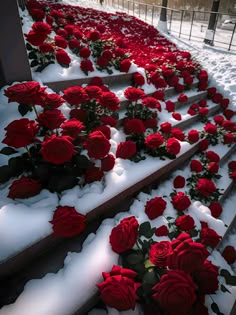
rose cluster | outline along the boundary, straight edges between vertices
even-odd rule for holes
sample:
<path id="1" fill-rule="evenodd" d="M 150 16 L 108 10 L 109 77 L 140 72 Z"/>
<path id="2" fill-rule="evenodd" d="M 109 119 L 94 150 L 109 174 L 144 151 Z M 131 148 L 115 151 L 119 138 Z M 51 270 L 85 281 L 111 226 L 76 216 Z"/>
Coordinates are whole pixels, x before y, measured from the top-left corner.
<path id="1" fill-rule="evenodd" d="M 5 182 L 13 177 L 23 175 L 11 184 L 8 196 L 10 198 L 26 198 L 36 195 L 44 188 L 48 189 L 53 192 L 60 192 L 73 187 L 79 183 L 84 184 L 102 180 L 104 173 L 112 169 L 115 163 L 115 157 L 110 153 L 110 131 L 109 124 L 114 125 L 117 120 L 111 116 L 119 106 L 119 100 L 116 95 L 95 85 L 89 85 L 84 88 L 77 86 L 65 90 L 63 97 L 55 93 L 47 93 L 46 88 L 41 86 L 38 82 L 31 81 L 23 83 L 19 83 L 7 88 L 5 92 L 9 102 L 17 102 L 20 114 L 24 116 L 31 111 L 35 111 L 35 119 L 23 118 L 12 121 L 5 129 L 5 137 L 2 142 L 8 146 L 1 150 L 2 154 L 10 155 L 20 150 L 18 155 L 9 159 L 8 165 L 1 167 L 1 182 Z M 61 109 L 65 101 L 70 105 L 69 120 L 65 117 Z"/>
<path id="2" fill-rule="evenodd" d="M 149 222 L 145 222 L 140 225 L 135 217 L 131 216 L 124 219 L 115 227 L 112 230 L 110 236 L 110 243 L 112 250 L 120 255 L 122 267 L 114 265 L 110 273 L 103 272 L 104 281 L 97 285 L 101 298 L 109 307 L 113 307 L 120 311 L 134 309 L 136 303 L 140 303 L 145 313 L 147 309 L 155 310 L 155 314 L 176 314 L 176 309 L 178 309 L 178 314 L 185 315 L 192 314 L 204 314 L 208 311 L 204 303 L 204 298 L 206 294 L 213 294 L 219 289 L 219 268 L 211 262 L 208 258 L 210 254 L 206 248 L 204 242 L 199 243 L 193 240 L 189 233 L 185 232 L 181 232 L 176 238 L 171 241 L 154 241 L 152 237 L 156 229 L 151 227 Z M 181 221 L 177 219 L 175 225 L 182 226 L 193 225 L 187 218 Z M 159 204 L 162 204 L 162 208 L 166 208 L 162 200 L 158 200 Z"/>

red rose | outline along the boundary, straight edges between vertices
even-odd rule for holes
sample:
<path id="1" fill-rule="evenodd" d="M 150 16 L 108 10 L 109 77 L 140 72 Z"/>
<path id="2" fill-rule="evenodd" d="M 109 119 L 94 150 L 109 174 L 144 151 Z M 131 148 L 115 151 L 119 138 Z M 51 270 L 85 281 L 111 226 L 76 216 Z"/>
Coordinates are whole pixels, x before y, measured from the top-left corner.
<path id="1" fill-rule="evenodd" d="M 129 159 L 134 155 L 136 154 L 136 150 L 137 151 L 135 142 L 134 142 L 130 140 L 128 141 L 127 141 L 119 143 L 119 144 L 116 151 L 116 157 L 119 158 L 125 159 Z"/>
<path id="2" fill-rule="evenodd" d="M 39 45 L 39 50 L 43 53 L 54 52 L 54 46 L 51 44 L 44 42 L 43 43 Z"/>
<path id="3" fill-rule="evenodd" d="M 172 240 L 171 245 L 172 245 L 172 249 L 174 249 L 183 242 L 185 241 L 191 243 L 193 241 L 189 234 L 185 232 L 182 232 L 176 239 Z"/>
<path id="4" fill-rule="evenodd" d="M 210 123 L 207 123 L 204 127 L 205 132 L 212 135 L 216 133 L 217 131 L 217 126 Z"/>
<path id="5" fill-rule="evenodd" d="M 215 174 L 218 173 L 219 169 L 219 164 L 215 162 L 210 162 L 207 167 L 207 170 L 210 172 Z"/>
<path id="6" fill-rule="evenodd" d="M 78 40 L 74 39 L 70 39 L 68 42 L 68 44 L 69 48 L 73 51 L 75 49 L 79 49 L 80 48 L 80 44 Z"/>
<path id="7" fill-rule="evenodd" d="M 178 98 L 178 102 L 187 102 L 188 100 L 188 96 L 184 94 L 180 94 Z"/>
<path id="8" fill-rule="evenodd" d="M 151 289 L 155 292 L 152 296 L 158 303 L 162 309 L 166 312 L 171 315 L 175 315 L 178 309 L 178 315 L 185 315 L 189 314 L 196 299 L 195 290 L 196 290 L 196 286 L 191 277 L 182 270 L 168 270 L 163 276 L 162 274 L 160 281 Z"/>
<path id="9" fill-rule="evenodd" d="M 220 103 L 223 99 L 223 98 L 222 94 L 218 93 L 217 93 L 212 97 L 212 101 L 215 103 Z"/>
<path id="10" fill-rule="evenodd" d="M 113 170 L 113 168 L 115 164 L 115 158 L 112 154 L 108 154 L 105 158 L 101 160 L 101 170 L 104 171 L 110 171 L 112 168 Z"/>
<path id="11" fill-rule="evenodd" d="M 224 138 L 223 143 L 226 144 L 230 144 L 234 142 L 235 140 L 235 136 L 233 134 L 227 133 L 224 135 Z"/>
<path id="12" fill-rule="evenodd" d="M 167 203 L 166 202 L 162 197 L 156 197 L 146 202 L 145 208 L 145 212 L 150 220 L 152 220 L 162 215 L 164 211 L 166 208 Z"/>
<path id="13" fill-rule="evenodd" d="M 57 49 L 56 53 L 55 54 L 57 60 L 59 64 L 68 65 L 70 64 L 71 60 L 69 56 L 66 51 L 65 51 L 62 49 Z"/>
<path id="14" fill-rule="evenodd" d="M 142 104 L 146 107 L 151 108 L 155 108 L 159 110 L 160 112 L 161 110 L 161 106 L 159 102 L 158 102 L 156 98 L 148 96 L 148 97 L 143 98 L 142 100 Z"/>
<path id="15" fill-rule="evenodd" d="M 86 119 L 87 114 L 86 111 L 83 110 L 78 108 L 74 108 L 76 109 L 72 109 L 70 112 L 70 118 L 74 118 L 80 121 L 84 122 Z"/>
<path id="16" fill-rule="evenodd" d="M 168 138 L 167 141 L 167 151 L 172 154 L 177 155 L 180 151 L 181 147 L 179 141 L 174 138 Z"/>
<path id="17" fill-rule="evenodd" d="M 176 246 L 168 257 L 167 264 L 168 262 L 168 267 L 171 269 L 179 269 L 184 271 L 187 273 L 191 273 L 196 270 L 199 269 L 205 260 L 209 255 L 209 253 L 204 245 L 196 242 L 192 241 L 192 239 L 186 239 Z"/>
<path id="18" fill-rule="evenodd" d="M 100 292 L 100 297 L 104 303 L 110 307 L 117 309 L 119 311 L 123 311 L 131 309 L 135 310 L 136 301 L 138 298 L 136 294 L 136 291 L 139 285 L 139 284 L 134 282 L 134 278 L 136 277 L 137 273 L 132 270 L 127 269 L 117 266 L 113 266 L 113 267 L 110 273 L 103 272 L 104 281 L 97 285 Z"/>
<path id="19" fill-rule="evenodd" d="M 180 113 L 174 112 L 173 111 L 172 116 L 175 120 L 181 121 L 182 119 L 182 117 Z"/>
<path id="20" fill-rule="evenodd" d="M 207 71 L 202 69 L 201 71 L 200 69 L 199 75 L 198 73 L 197 77 L 199 80 L 200 81 L 208 81 L 208 75 Z"/>
<path id="21" fill-rule="evenodd" d="M 147 119 L 143 121 L 145 127 L 147 128 L 151 128 L 153 129 L 157 127 L 157 122 L 156 118 L 149 118 L 151 119 Z"/>
<path id="22" fill-rule="evenodd" d="M 35 32 L 39 34 L 45 34 L 47 35 L 51 33 L 52 29 L 50 25 L 44 22 L 35 22 L 32 26 L 32 30 Z"/>
<path id="23" fill-rule="evenodd" d="M 124 96 L 130 101 L 132 102 L 135 101 L 142 99 L 145 95 L 145 93 L 141 89 L 133 87 L 128 87 L 124 92 Z"/>
<path id="24" fill-rule="evenodd" d="M 191 85 L 193 83 L 193 79 L 195 79 L 191 76 L 187 76 L 185 77 L 184 78 L 184 84 L 189 85 Z"/>
<path id="25" fill-rule="evenodd" d="M 103 55 L 101 56 L 109 61 L 113 58 L 113 54 L 111 50 L 107 49 L 105 49 L 102 54 Z"/>
<path id="26" fill-rule="evenodd" d="M 114 112 L 119 109 L 120 105 L 120 101 L 118 97 L 117 97 L 115 93 L 111 92 L 103 92 L 99 99 L 99 101 L 102 107 L 109 109 L 110 111 Z"/>
<path id="27" fill-rule="evenodd" d="M 232 171 L 236 170 L 236 160 L 232 160 L 234 161 L 230 161 L 228 164 L 228 168 Z"/>
<path id="28" fill-rule="evenodd" d="M 168 241 L 162 241 L 150 245 L 149 255 L 149 259 L 154 265 L 158 267 L 162 267 L 167 266 L 167 258 L 168 256 L 172 251 L 171 243 Z"/>
<path id="29" fill-rule="evenodd" d="M 200 107 L 206 107 L 207 105 L 207 100 L 205 99 L 203 99 L 199 101 L 198 104 Z"/>
<path id="30" fill-rule="evenodd" d="M 210 211 L 211 209 L 211 214 L 214 218 L 218 218 L 221 214 L 223 210 L 221 205 L 220 203 L 216 201 L 212 201 L 210 205 L 209 206 Z"/>
<path id="31" fill-rule="evenodd" d="M 205 260 L 201 266 L 196 270 L 194 270 L 193 274 L 193 278 L 198 287 L 198 290 L 201 295 L 210 294 L 211 294 L 215 293 L 218 289 L 219 282 L 217 276 L 218 278 L 218 267 L 214 265 L 209 261 Z"/>
<path id="32" fill-rule="evenodd" d="M 228 264 L 233 264 L 236 260 L 236 251 L 234 247 L 230 245 L 227 245 L 224 249 L 222 253 L 222 255 Z"/>
<path id="33" fill-rule="evenodd" d="M 88 39 L 92 41 L 98 41 L 96 40 L 100 39 L 101 34 L 97 31 L 95 30 L 91 31 L 88 35 Z"/>
<path id="34" fill-rule="evenodd" d="M 97 65 L 102 68 L 105 67 L 107 67 L 109 64 L 109 60 L 108 59 L 101 56 L 99 57 L 98 57 L 97 61 Z"/>
<path id="35" fill-rule="evenodd" d="M 91 131 L 101 131 L 108 140 L 110 140 L 111 136 L 111 131 L 109 127 L 107 126 L 101 125 L 96 127 Z"/>
<path id="36" fill-rule="evenodd" d="M 230 102 L 231 101 L 227 98 L 223 98 L 225 99 L 222 99 L 220 103 L 222 108 L 225 108 L 223 109 L 227 108 Z"/>
<path id="37" fill-rule="evenodd" d="M 156 90 L 153 94 L 152 96 L 158 100 L 163 101 L 164 101 L 165 93 L 164 91 L 159 89 L 160 90 Z"/>
<path id="38" fill-rule="evenodd" d="M 54 38 L 55 42 L 55 45 L 61 48 L 65 48 L 63 49 L 67 48 L 67 41 L 62 37 L 58 35 L 57 34 Z"/>
<path id="39" fill-rule="evenodd" d="M 124 130 L 125 134 L 132 134 L 132 133 L 136 134 L 140 134 L 144 133 L 146 129 L 142 120 L 137 118 L 132 118 L 134 119 L 129 119 L 125 122 L 124 126 Z"/>
<path id="40" fill-rule="evenodd" d="M 95 99 L 99 98 L 102 94 L 102 91 L 100 87 L 91 85 L 87 85 L 85 88 L 85 91 L 88 95 L 90 99 Z"/>
<path id="41" fill-rule="evenodd" d="M 45 15 L 45 13 L 42 9 L 38 8 L 31 8 L 30 10 L 29 8 L 29 13 L 32 17 L 34 20 L 38 21 L 42 21 L 44 19 Z"/>
<path id="42" fill-rule="evenodd" d="M 200 141 L 199 144 L 199 149 L 201 152 L 207 150 L 209 146 L 209 141 L 206 139 L 204 139 Z"/>
<path id="43" fill-rule="evenodd" d="M 163 144 L 165 140 L 163 136 L 159 133 L 154 133 L 156 134 L 151 134 L 147 136 L 145 140 L 145 144 L 148 148 L 152 149 L 156 149 L 160 147 Z"/>
<path id="44" fill-rule="evenodd" d="M 52 109 L 54 110 L 47 110 L 39 114 L 37 120 L 40 126 L 43 126 L 49 129 L 49 130 L 53 130 L 59 128 L 62 123 L 66 120 L 65 116 L 61 113 L 61 111 L 57 109 Z"/>
<path id="45" fill-rule="evenodd" d="M 203 166 L 201 162 L 202 161 L 196 160 L 191 160 L 190 164 L 190 168 L 192 172 L 194 172 L 198 173 L 202 172 L 203 168 Z"/>
<path id="46" fill-rule="evenodd" d="M 82 60 L 80 64 L 80 66 L 81 70 L 85 72 L 85 73 L 90 71 L 91 72 L 95 71 L 94 70 L 93 64 L 92 64 L 91 60 Z"/>
<path id="47" fill-rule="evenodd" d="M 205 155 L 206 155 L 206 157 L 209 161 L 218 163 L 220 160 L 220 158 L 218 154 L 213 151 L 207 151 Z"/>
<path id="48" fill-rule="evenodd" d="M 175 89 L 177 93 L 182 93 L 183 92 L 185 88 L 183 84 L 176 83 L 178 84 L 175 85 Z"/>
<path id="49" fill-rule="evenodd" d="M 64 123 L 61 125 L 62 131 L 62 135 L 70 136 L 71 138 L 76 139 L 79 135 L 81 132 L 85 127 L 82 122 L 81 122 L 74 118 L 73 118 L 69 120 L 68 120 Z"/>
<path id="50" fill-rule="evenodd" d="M 208 115 L 209 111 L 209 109 L 207 108 L 199 108 L 199 115 L 204 116 Z"/>
<path id="51" fill-rule="evenodd" d="M 109 152 L 111 146 L 109 141 L 104 135 L 101 131 L 95 131 L 91 133 L 90 133 L 86 142 L 86 145 L 85 145 L 88 152 L 88 156 L 91 158 L 100 159 L 104 158 Z"/>
<path id="52" fill-rule="evenodd" d="M 106 29 L 105 25 L 101 24 L 97 24 L 97 26 L 96 26 L 98 31 L 101 33 L 103 33 L 107 30 Z"/>
<path id="53" fill-rule="evenodd" d="M 76 153 L 76 152 L 73 145 L 70 140 L 71 138 L 67 136 L 65 136 L 57 137 L 55 134 L 51 136 L 46 136 L 43 142 L 42 143 L 42 147 L 40 151 L 44 159 L 48 162 L 55 164 L 62 164 L 68 161 L 70 161 L 74 153 Z"/>
<path id="54" fill-rule="evenodd" d="M 113 251 L 117 253 L 121 253 L 130 249 L 133 247 L 137 240 L 139 227 L 139 224 L 137 220 L 134 216 L 132 216 L 124 219 L 115 227 L 112 230 L 110 236 L 110 243 Z"/>
<path id="55" fill-rule="evenodd" d="M 233 131 L 235 127 L 235 123 L 234 122 L 229 120 L 225 120 L 224 122 L 223 120 L 222 126 L 225 130 L 229 131 Z"/>
<path id="56" fill-rule="evenodd" d="M 185 186 L 185 178 L 183 176 L 177 175 L 179 176 L 176 176 L 173 182 L 173 185 L 175 189 L 182 188 Z"/>
<path id="57" fill-rule="evenodd" d="M 83 88 L 79 86 L 76 86 L 68 88 L 62 92 L 64 92 L 63 98 L 71 105 L 78 105 L 85 101 L 89 99 L 87 94 Z"/>
<path id="58" fill-rule="evenodd" d="M 11 86 L 4 91 L 4 95 L 9 98 L 8 99 L 8 103 L 13 102 L 17 102 L 23 104 L 33 104 L 37 103 L 38 100 L 41 100 L 41 95 L 44 94 L 44 90 L 47 88 L 41 88 L 41 87 L 38 82 L 30 81 L 29 82 L 19 83 L 12 86 Z"/>
<path id="59" fill-rule="evenodd" d="M 166 106 L 166 110 L 169 112 L 174 112 L 175 108 L 175 103 L 169 100 L 165 102 Z"/>
<path id="60" fill-rule="evenodd" d="M 40 105 L 46 109 L 54 109 L 60 107 L 65 101 L 61 96 L 55 93 L 49 94 L 46 93 L 43 101 Z"/>
<path id="61" fill-rule="evenodd" d="M 36 195 L 39 194 L 42 189 L 42 187 L 40 183 L 36 180 L 35 179 L 23 176 L 20 179 L 14 180 L 9 188 L 9 192 L 7 197 L 13 199 L 17 198 L 22 199 L 28 198 Z"/>
<path id="62" fill-rule="evenodd" d="M 229 109 L 225 109 L 227 110 L 224 110 L 223 114 L 226 118 L 228 120 L 232 119 L 233 117 L 236 113 L 236 111 Z"/>
<path id="63" fill-rule="evenodd" d="M 95 167 L 92 167 L 86 170 L 85 174 L 84 175 L 85 183 L 91 183 L 97 181 L 101 181 L 101 180 L 104 176 L 104 174 L 102 170 L 97 167 L 93 166 Z"/>
<path id="64" fill-rule="evenodd" d="M 171 131 L 171 133 L 172 137 L 173 137 L 179 140 L 180 141 L 184 141 L 185 137 L 185 135 L 183 131 L 181 129 L 177 128 L 173 128 Z"/>
<path id="65" fill-rule="evenodd" d="M 175 75 L 171 77 L 166 81 L 168 81 L 168 85 L 171 87 L 173 87 L 177 85 L 179 80 L 178 76 Z"/>
<path id="66" fill-rule="evenodd" d="M 35 137 L 38 131 L 38 128 L 35 122 L 26 118 L 21 118 L 23 119 L 12 121 L 8 126 L 3 129 L 6 130 L 6 136 L 3 140 L 2 143 L 6 144 L 9 146 L 16 148 L 26 147 L 27 146 L 35 141 Z"/>
<path id="67" fill-rule="evenodd" d="M 145 80 L 142 74 L 137 72 L 136 71 L 133 75 L 133 79 L 135 84 L 138 86 L 142 86 L 145 82 Z"/>
<path id="68" fill-rule="evenodd" d="M 34 46 L 38 46 L 42 44 L 43 44 L 47 37 L 47 34 L 45 33 L 38 33 L 32 30 L 30 30 L 28 34 L 24 34 L 26 39 L 30 44 Z"/>
<path id="69" fill-rule="evenodd" d="M 53 231 L 56 236 L 63 237 L 71 237 L 79 234 L 84 231 L 86 218 L 84 215 L 77 212 L 74 207 L 64 206 L 58 206 L 55 211 L 53 217 L 53 218 L 50 222 L 53 226 Z"/>
<path id="70" fill-rule="evenodd" d="M 155 233 L 156 236 L 167 236 L 168 234 L 168 230 L 167 226 L 163 225 L 158 228 L 156 228 Z"/>
<path id="71" fill-rule="evenodd" d="M 168 122 L 165 122 L 160 125 L 160 130 L 161 132 L 169 134 L 170 133 L 172 128 L 172 124 Z"/>
<path id="72" fill-rule="evenodd" d="M 216 187 L 214 183 L 210 180 L 206 178 L 199 178 L 197 182 L 196 189 L 200 194 L 206 197 L 210 196 L 213 192 L 215 192 L 217 188 Z"/>
<path id="73" fill-rule="evenodd" d="M 117 121 L 116 119 L 110 116 L 102 116 L 100 119 L 100 120 L 104 125 L 108 125 L 112 127 L 116 127 Z"/>
<path id="74" fill-rule="evenodd" d="M 209 246 L 213 248 L 215 248 L 219 242 L 222 237 L 216 233 L 213 229 L 209 228 L 202 228 L 200 235 L 201 241 L 205 246 Z"/>
<path id="75" fill-rule="evenodd" d="M 224 117 L 220 115 L 215 115 L 217 116 L 213 116 L 215 117 L 213 118 L 215 123 L 219 125 L 223 125 L 222 124 L 224 120 Z"/>
<path id="76" fill-rule="evenodd" d="M 128 72 L 130 68 L 132 63 L 131 62 L 129 59 L 123 59 L 120 63 L 120 71 L 122 72 L 126 72 L 126 73 Z"/>
<path id="77" fill-rule="evenodd" d="M 91 54 L 91 52 L 89 48 L 87 47 L 82 47 L 79 52 L 80 57 L 84 58 L 88 58 Z"/>
<path id="78" fill-rule="evenodd" d="M 199 137 L 199 132 L 196 130 L 193 129 L 189 131 L 188 134 L 188 139 L 190 143 L 197 143 L 195 142 L 199 141 L 200 135 Z"/>
<path id="79" fill-rule="evenodd" d="M 216 89 L 215 87 L 211 87 L 207 89 L 208 97 L 211 98 L 215 95 L 217 90 Z"/>
<path id="80" fill-rule="evenodd" d="M 195 225 L 194 219 L 189 215 L 183 215 L 179 217 L 178 217 L 175 222 L 176 225 L 180 230 L 185 231 L 191 231 L 194 227 L 194 223 Z"/>
<path id="81" fill-rule="evenodd" d="M 183 211 L 187 209 L 191 204 L 189 197 L 182 192 L 178 192 L 176 195 L 172 196 L 172 203 L 174 208 L 179 211 Z"/>

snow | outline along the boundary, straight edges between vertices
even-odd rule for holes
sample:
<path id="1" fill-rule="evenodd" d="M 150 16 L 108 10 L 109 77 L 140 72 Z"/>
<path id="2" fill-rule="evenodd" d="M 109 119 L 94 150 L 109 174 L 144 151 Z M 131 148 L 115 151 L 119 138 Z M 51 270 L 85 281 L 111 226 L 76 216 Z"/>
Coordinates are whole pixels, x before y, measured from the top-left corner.
<path id="1" fill-rule="evenodd" d="M 0 311 L 0 315 L 17 315 L 21 314 L 48 315 L 69 315 L 79 308 L 96 289 L 95 285 L 101 281 L 101 271 L 110 271 L 112 265 L 118 263 L 118 255 L 111 250 L 108 240 L 111 229 L 123 218 L 134 214 L 140 223 L 148 220 L 144 210 L 146 201 L 156 196 L 169 195 L 172 188 L 170 183 L 176 175 L 183 175 L 186 179 L 191 172 L 187 167 L 174 172 L 168 181 L 164 182 L 150 194 L 140 193 L 131 206 L 129 212 L 118 213 L 114 219 L 104 220 L 96 234 L 90 234 L 83 245 L 82 253 L 68 253 L 64 263 L 64 267 L 55 274 L 48 274 L 42 278 L 29 281 L 15 303 L 3 307 Z M 13 201 L 6 197 L 10 182 L 0 186 L 0 260 L 4 260 L 38 240 L 50 234 L 53 231 L 49 222 L 58 203 L 58 196 L 45 190 L 38 195 L 23 201 Z M 78 211 L 85 214 L 95 207 L 114 196 L 168 162 L 164 160 L 157 164 L 155 158 L 148 157 L 145 161 L 136 164 L 117 158 L 115 168 L 105 176 L 105 184 L 99 182 L 93 183 L 82 188 L 76 187 L 62 193 L 60 204 L 64 205 L 75 206 Z M 181 40 L 172 35 L 166 35 L 181 48 L 189 50 L 196 59 L 203 64 L 210 74 L 212 87 L 217 85 L 217 89 L 231 100 L 231 108 L 235 109 L 236 99 L 236 56 L 207 46 L 203 44 L 194 44 L 190 42 Z M 194 219 L 196 227 L 200 229 L 200 221 L 208 222 L 209 226 L 222 236 L 226 230 L 225 224 L 229 225 L 233 218 L 235 211 L 235 196 L 231 195 L 224 203 L 224 210 L 220 219 L 216 219 L 211 216 L 208 208 L 204 206 L 198 201 L 193 202 L 187 213 L 191 215 Z M 63 69 L 58 65 L 51 65 L 40 74 L 34 74 L 34 79 L 43 82 L 76 78 L 83 76 L 78 67 L 78 60 L 74 59 L 72 69 Z M 14 119 L 18 119 L 14 103 L 7 104 L 7 100 L 2 93 L 6 87 L 0 92 L 0 114 L 1 126 L 5 126 Z M 236 296 L 236 291 L 232 287 L 232 294 L 218 292 L 214 297 L 222 312 L 226 315 L 233 304 Z M 166 223 L 165 217 L 170 216 L 175 217 L 176 213 L 168 199 L 164 216 L 159 217 L 151 222 L 152 226 L 158 227 Z M 124 136 L 112 127 L 111 152 L 115 152 L 117 143 L 124 140 Z M 232 271 L 218 252 L 214 251 L 211 258 L 214 263 Z M 120 312 L 108 308 L 108 315 L 141 315 L 141 310 L 137 308 L 133 311 Z M 101 7 L 96 1 L 90 1 L 89 6 L 109 12 L 115 12 L 111 8 L 105 5 Z M 87 7 L 88 2 L 84 0 L 64 0 L 63 3 Z M 221 156 L 225 154 L 225 148 L 221 144 L 213 149 Z M 219 182 L 221 187 L 226 187 L 229 183 L 228 177 L 223 176 Z M 236 240 L 235 235 L 230 235 L 224 245 L 235 244 Z M 30 18 L 25 17 L 24 32 L 28 32 L 31 22 Z M 100 315 L 107 314 L 103 311 L 94 309 L 88 315 Z M 189 148 L 188 143 L 182 143 L 181 154 Z M 0 164 L 4 165 L 8 157 L 1 155 Z M 160 121 L 166 121 L 164 110 L 159 116 Z M 188 118 L 184 111 L 180 110 L 183 120 Z M 117 95 L 122 99 L 122 90 L 118 88 Z M 4 137 L 4 131 L 0 128 L 0 139 Z M 92 76 L 101 75 L 101 72 L 93 72 Z M 227 173 L 226 165 L 223 165 L 223 173 Z M 194 129 L 198 129 L 200 123 L 196 123 Z M 209 297 L 207 301 L 208 306 L 212 302 Z M 151 86 L 145 85 L 146 92 Z M 160 241 L 168 238 L 156 238 Z M 174 123 L 174 119 L 169 122 Z M 236 270 L 235 266 L 231 267 Z M 232 158 L 236 158 L 234 154 Z"/>

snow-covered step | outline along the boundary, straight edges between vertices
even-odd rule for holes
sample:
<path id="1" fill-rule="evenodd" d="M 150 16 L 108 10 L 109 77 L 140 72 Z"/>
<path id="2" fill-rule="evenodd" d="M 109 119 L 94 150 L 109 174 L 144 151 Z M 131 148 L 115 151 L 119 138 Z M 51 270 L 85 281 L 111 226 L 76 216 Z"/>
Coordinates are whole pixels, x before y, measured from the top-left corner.
<path id="1" fill-rule="evenodd" d="M 91 75 L 86 77 L 77 79 L 60 81 L 48 82 L 49 81 L 42 82 L 54 91 L 57 92 L 62 91 L 70 87 L 75 86 L 86 84 L 89 84 L 93 76 L 92 77 Z M 125 74 L 119 73 L 121 74 L 106 75 L 105 73 L 101 72 L 100 76 L 104 84 L 110 86 L 114 86 L 122 84 L 124 82 L 128 83 L 126 84 L 130 84 L 132 83 L 133 73 L 123 73 Z M 104 76 L 101 75 L 103 74 Z"/>

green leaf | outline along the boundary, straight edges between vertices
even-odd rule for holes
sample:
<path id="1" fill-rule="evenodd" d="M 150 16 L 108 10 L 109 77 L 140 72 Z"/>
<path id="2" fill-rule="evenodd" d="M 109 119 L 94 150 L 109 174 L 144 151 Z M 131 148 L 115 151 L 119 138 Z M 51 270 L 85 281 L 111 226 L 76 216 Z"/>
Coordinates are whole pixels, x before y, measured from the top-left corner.
<path id="1" fill-rule="evenodd" d="M 147 283 L 152 285 L 153 286 L 158 282 L 158 278 L 156 276 L 154 271 L 153 270 L 149 272 L 147 272 L 145 273 L 143 279 L 143 283 Z"/>
<path id="2" fill-rule="evenodd" d="M 220 275 L 224 277 L 226 282 L 226 284 L 234 286 L 236 286 L 236 276 L 231 275 L 229 271 L 225 269 L 221 269 L 220 271 Z"/>
<path id="3" fill-rule="evenodd" d="M 1 149 L 0 152 L 2 154 L 7 155 L 11 155 L 15 153 L 17 153 L 17 151 L 11 147 L 5 147 Z"/>
<path id="4" fill-rule="evenodd" d="M 153 235 L 153 233 L 150 222 L 145 222 L 141 224 L 139 228 L 139 233 L 140 237 L 141 235 L 147 238 L 151 238 Z"/>
<path id="5" fill-rule="evenodd" d="M 211 304 L 211 308 L 214 313 L 219 314 L 220 312 L 218 305 L 214 302 Z"/>
<path id="6" fill-rule="evenodd" d="M 85 170 L 89 168 L 91 165 L 91 163 L 87 157 L 83 155 L 76 155 L 74 158 L 74 159 L 76 166 L 82 169 L 86 169 Z"/>
<path id="7" fill-rule="evenodd" d="M 38 65 L 39 64 L 38 60 L 35 59 L 31 61 L 30 66 L 30 67 L 34 67 Z"/>
<path id="8" fill-rule="evenodd" d="M 56 192 L 60 193 L 65 190 L 73 188 L 77 183 L 77 181 L 76 177 L 68 175 L 53 175 L 55 176 L 51 176 L 48 183 L 48 189 L 52 192 Z"/>
<path id="9" fill-rule="evenodd" d="M 126 261 L 129 263 L 127 264 L 133 265 L 143 262 L 144 258 L 143 254 L 140 252 L 137 252 L 129 254 L 126 258 Z"/>
<path id="10" fill-rule="evenodd" d="M 5 166 L 1 166 L 0 169 L 0 183 L 4 183 L 10 179 L 12 175 L 10 167 L 7 165 L 3 165 Z"/>
<path id="11" fill-rule="evenodd" d="M 18 109 L 18 110 L 21 115 L 21 116 L 25 116 L 28 112 L 29 110 L 29 106 L 26 104 L 19 104 Z"/>
<path id="12" fill-rule="evenodd" d="M 221 287 L 220 287 L 222 292 L 227 292 L 231 294 L 231 292 L 222 284 L 221 283 Z"/>

